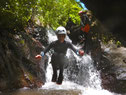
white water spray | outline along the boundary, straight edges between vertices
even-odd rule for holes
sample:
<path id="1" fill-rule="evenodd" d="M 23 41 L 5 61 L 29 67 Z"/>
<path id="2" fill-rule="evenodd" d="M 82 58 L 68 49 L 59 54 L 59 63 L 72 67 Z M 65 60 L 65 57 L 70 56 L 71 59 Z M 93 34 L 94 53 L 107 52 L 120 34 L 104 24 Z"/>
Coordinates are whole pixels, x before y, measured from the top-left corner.
<path id="1" fill-rule="evenodd" d="M 94 68 L 92 59 L 91 58 L 89 55 L 84 55 L 83 57 L 79 57 L 76 55 L 70 50 L 68 50 L 67 55 L 68 56 L 70 60 L 72 60 L 76 61 L 76 65 L 78 70 L 77 69 L 77 73 L 72 66 L 73 65 L 75 66 L 73 62 L 73 64 L 71 63 L 70 67 L 67 68 L 70 68 L 64 71 L 64 75 L 65 77 L 63 82 L 62 85 L 58 85 L 52 82 L 51 81 L 53 71 L 52 73 L 52 67 L 50 63 L 50 60 L 51 58 L 49 54 L 47 54 L 49 57 L 49 62 L 47 68 L 46 78 L 46 82 L 44 86 L 43 85 L 41 89 L 51 89 L 49 90 L 53 89 L 55 90 L 64 89 L 68 90 L 69 89 L 73 89 L 77 90 L 77 89 L 82 91 L 82 95 L 114 95 L 114 94 L 108 91 L 101 88 L 101 82 L 99 72 Z M 49 43 L 51 43 L 53 41 L 57 40 L 57 38 L 54 32 L 48 30 Z"/>

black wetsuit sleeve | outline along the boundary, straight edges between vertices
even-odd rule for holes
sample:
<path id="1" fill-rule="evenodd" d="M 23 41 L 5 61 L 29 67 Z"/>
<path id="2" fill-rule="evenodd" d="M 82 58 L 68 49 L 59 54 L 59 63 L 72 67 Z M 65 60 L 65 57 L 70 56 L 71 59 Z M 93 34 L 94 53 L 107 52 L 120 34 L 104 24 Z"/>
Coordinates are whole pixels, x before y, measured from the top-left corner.
<path id="1" fill-rule="evenodd" d="M 47 53 L 52 47 L 53 49 L 54 43 L 54 42 L 53 42 L 47 46 L 44 50 L 44 53 Z"/>
<path id="2" fill-rule="evenodd" d="M 78 50 L 74 47 L 72 43 L 68 43 L 69 45 L 70 50 L 71 48 L 77 55 Z"/>
<path id="3" fill-rule="evenodd" d="M 82 20 L 81 21 L 80 23 L 83 28 L 84 24 Z"/>
<path id="4" fill-rule="evenodd" d="M 89 24 L 90 26 L 91 22 L 89 20 L 88 16 L 85 14 L 83 14 L 83 17 L 81 19 L 81 24 L 80 22 L 81 26 L 86 26 L 84 25 Z"/>

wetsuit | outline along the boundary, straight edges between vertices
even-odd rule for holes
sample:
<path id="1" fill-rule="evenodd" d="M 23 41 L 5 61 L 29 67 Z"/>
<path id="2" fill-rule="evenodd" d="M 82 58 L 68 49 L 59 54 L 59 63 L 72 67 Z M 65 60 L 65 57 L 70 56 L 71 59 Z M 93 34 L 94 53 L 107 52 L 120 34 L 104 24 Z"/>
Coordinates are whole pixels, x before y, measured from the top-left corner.
<path id="1" fill-rule="evenodd" d="M 45 48 L 44 53 L 48 52 L 51 48 L 55 51 L 54 52 L 52 56 L 51 61 L 53 69 L 53 73 L 52 80 L 53 82 L 62 83 L 63 79 L 63 73 L 64 67 L 65 65 L 68 61 L 66 57 L 66 53 L 68 48 L 72 49 L 76 54 L 78 50 L 75 49 L 73 45 L 69 42 L 67 41 L 63 41 L 65 42 L 61 43 L 57 40 L 48 45 L 46 49 Z M 57 78 L 57 72 L 58 68 L 60 71 L 58 79 Z"/>
<path id="2" fill-rule="evenodd" d="M 91 35 L 87 32 L 85 32 L 81 31 L 80 35 L 82 36 L 79 38 L 84 37 L 85 37 L 85 44 L 83 48 L 86 54 L 87 53 L 88 55 L 89 51 L 89 42 L 91 41 L 90 36 Z M 81 18 L 81 23 L 80 23 L 83 28 L 86 24 L 92 25 L 91 24 L 91 22 L 88 17 L 87 14 L 83 14 L 83 16 Z"/>

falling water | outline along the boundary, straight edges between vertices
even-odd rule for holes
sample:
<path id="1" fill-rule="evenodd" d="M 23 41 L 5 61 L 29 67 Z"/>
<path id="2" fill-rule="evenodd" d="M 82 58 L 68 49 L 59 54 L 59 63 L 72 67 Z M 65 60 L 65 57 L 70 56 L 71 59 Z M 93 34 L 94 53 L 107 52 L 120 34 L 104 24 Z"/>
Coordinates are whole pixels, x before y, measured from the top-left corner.
<path id="1" fill-rule="evenodd" d="M 47 53 L 47 55 L 49 58 L 48 67 L 47 65 L 46 74 L 46 82 L 41 88 L 37 89 L 30 89 L 26 87 L 18 90 L 11 93 L 4 93 L 0 92 L 0 95 L 117 95 L 117 94 L 109 92 L 109 91 L 102 89 L 101 85 L 101 81 L 99 73 L 100 72 L 96 70 L 93 65 L 93 61 L 90 56 L 91 55 L 86 55 L 86 54 L 82 57 L 77 56 L 72 50 L 68 49 L 67 53 L 67 57 L 68 57 L 70 61 L 67 63 L 69 63 L 67 68 L 64 71 L 64 79 L 62 85 L 58 85 L 55 83 L 51 82 L 52 74 L 52 67 L 50 63 L 51 57 L 51 53 Z M 48 40 L 49 44 L 50 43 L 53 41 L 57 40 L 57 38 L 54 32 L 52 32 L 54 31 L 49 29 L 47 34 L 49 39 Z M 68 35 L 66 39 L 66 40 L 72 42 L 69 38 Z M 81 47 L 75 46 L 76 48 L 80 48 Z"/>
<path id="2" fill-rule="evenodd" d="M 82 57 L 77 56 L 75 53 L 68 49 L 67 53 L 67 57 L 68 57 L 70 61 L 68 66 L 66 70 L 65 68 L 64 74 L 64 78 L 65 77 L 63 82 L 62 85 L 58 85 L 52 82 L 51 83 L 52 72 L 53 74 L 52 69 L 52 67 L 50 63 L 50 58 L 51 60 L 50 54 L 46 54 L 49 56 L 49 62 L 47 68 L 46 78 L 46 82 L 45 85 L 43 85 L 41 89 L 45 89 L 52 90 L 50 89 L 57 90 L 65 90 L 63 89 L 67 90 L 71 89 L 76 90 L 78 89 L 79 90 L 82 92 L 82 95 L 115 95 L 115 94 L 103 89 L 102 89 L 101 85 L 101 81 L 99 73 L 94 67 L 93 65 L 93 61 L 90 56 L 91 55 L 85 55 Z M 49 43 L 51 43 L 51 42 L 56 40 L 57 38 L 54 32 L 48 30 Z M 66 41 L 67 40 L 71 42 L 71 41 L 67 35 L 67 37 Z M 80 47 L 75 47 L 78 48 Z"/>

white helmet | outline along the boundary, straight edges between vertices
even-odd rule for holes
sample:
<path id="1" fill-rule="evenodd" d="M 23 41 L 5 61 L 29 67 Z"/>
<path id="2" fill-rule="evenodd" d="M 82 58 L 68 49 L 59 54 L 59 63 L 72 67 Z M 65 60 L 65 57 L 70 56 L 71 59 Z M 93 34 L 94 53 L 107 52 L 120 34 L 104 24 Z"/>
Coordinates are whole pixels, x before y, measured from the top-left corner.
<path id="1" fill-rule="evenodd" d="M 57 35 L 60 34 L 65 34 L 66 35 L 67 34 L 66 29 L 62 26 L 61 26 L 57 28 L 56 31 Z"/>

